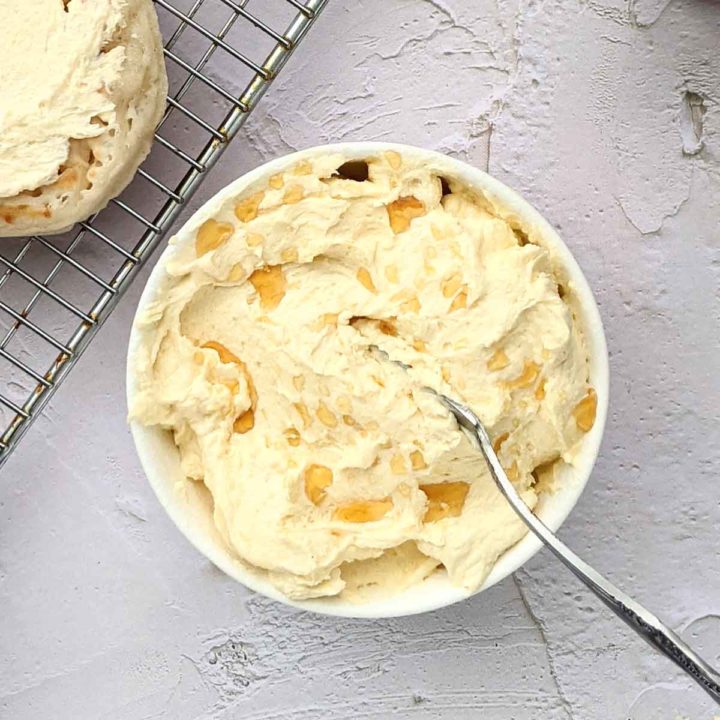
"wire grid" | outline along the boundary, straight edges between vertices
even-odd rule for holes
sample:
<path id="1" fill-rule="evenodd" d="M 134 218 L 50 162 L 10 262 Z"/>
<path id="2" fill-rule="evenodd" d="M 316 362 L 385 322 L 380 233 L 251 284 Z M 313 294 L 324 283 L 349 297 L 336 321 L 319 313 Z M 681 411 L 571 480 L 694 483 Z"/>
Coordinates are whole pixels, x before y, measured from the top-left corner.
<path id="1" fill-rule="evenodd" d="M 163 32 L 170 87 L 167 110 L 155 136 L 154 149 L 129 188 L 101 212 L 64 235 L 3 240 L 0 244 L 0 430 L 0 466 L 96 333 L 143 264 L 232 139 L 325 5 L 324 0 L 154 0 Z"/>

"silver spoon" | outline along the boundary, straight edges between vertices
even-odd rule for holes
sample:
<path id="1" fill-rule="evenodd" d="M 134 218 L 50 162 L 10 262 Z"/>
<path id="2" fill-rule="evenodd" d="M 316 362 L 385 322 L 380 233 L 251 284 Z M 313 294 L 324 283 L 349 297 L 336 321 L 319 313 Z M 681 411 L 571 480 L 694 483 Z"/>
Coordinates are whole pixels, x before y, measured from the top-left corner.
<path id="1" fill-rule="evenodd" d="M 449 408 L 459 423 L 483 454 L 495 483 L 516 512 L 532 532 L 592 591 L 618 616 L 650 644 L 674 662 L 696 681 L 716 702 L 720 705 L 720 674 L 685 643 L 682 638 L 641 605 L 615 586 L 581 559 L 554 535 L 534 514 L 521 498 L 505 473 L 493 448 L 490 438 L 478 417 L 466 406 L 443 395 L 438 394 L 443 403 Z"/>

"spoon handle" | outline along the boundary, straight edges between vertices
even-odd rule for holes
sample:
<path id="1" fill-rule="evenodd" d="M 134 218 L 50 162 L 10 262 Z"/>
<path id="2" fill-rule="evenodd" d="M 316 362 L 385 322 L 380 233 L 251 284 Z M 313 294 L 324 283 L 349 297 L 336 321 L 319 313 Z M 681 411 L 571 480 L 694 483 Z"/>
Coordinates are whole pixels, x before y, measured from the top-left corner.
<path id="1" fill-rule="evenodd" d="M 443 401 L 477 445 L 486 460 L 491 474 L 499 489 L 531 531 L 592 591 L 618 616 L 650 644 L 674 662 L 696 681 L 716 702 L 720 705 L 720 674 L 683 641 L 681 637 L 663 623 L 653 614 L 618 588 L 574 553 L 551 532 L 535 515 L 522 499 L 506 475 L 493 449 L 491 441 L 479 418 L 468 408 L 442 395 Z"/>

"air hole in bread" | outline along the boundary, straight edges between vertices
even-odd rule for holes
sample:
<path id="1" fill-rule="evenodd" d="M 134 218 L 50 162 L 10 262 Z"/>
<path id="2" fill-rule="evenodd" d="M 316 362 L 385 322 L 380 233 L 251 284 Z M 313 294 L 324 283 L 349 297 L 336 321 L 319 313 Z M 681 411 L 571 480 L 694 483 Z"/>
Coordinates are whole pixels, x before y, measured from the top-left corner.
<path id="1" fill-rule="evenodd" d="M 367 161 L 363 160 L 350 160 L 339 166 L 332 174 L 331 179 L 336 179 L 334 178 L 349 180 L 357 182 L 363 182 L 369 180 L 369 167 Z"/>
<path id="2" fill-rule="evenodd" d="M 63 4 L 63 8 L 64 12 L 68 13 L 69 11 L 69 5 L 71 1 L 72 0 L 62 0 Z"/>
<path id="3" fill-rule="evenodd" d="M 566 294 L 566 289 L 562 284 L 558 283 L 557 287 L 557 291 L 559 296 L 561 299 L 565 298 Z"/>
<path id="4" fill-rule="evenodd" d="M 100 54 L 104 54 L 108 53 L 122 44 L 122 38 L 117 30 L 113 37 L 108 40 L 102 47 L 100 50 Z"/>
<path id="5" fill-rule="evenodd" d="M 127 120 L 128 131 L 130 131 L 132 129 L 133 125 L 133 118 L 131 117 L 130 116 Z"/>

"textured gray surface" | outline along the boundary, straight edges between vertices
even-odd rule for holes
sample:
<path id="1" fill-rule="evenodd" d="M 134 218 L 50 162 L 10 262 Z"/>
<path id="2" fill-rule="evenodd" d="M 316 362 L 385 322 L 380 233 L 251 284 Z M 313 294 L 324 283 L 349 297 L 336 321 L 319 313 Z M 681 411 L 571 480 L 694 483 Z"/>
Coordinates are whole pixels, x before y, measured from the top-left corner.
<path id="1" fill-rule="evenodd" d="M 332 0 L 325 15 L 198 196 L 195 206 L 226 182 L 263 160 L 305 145 L 344 139 L 395 139 L 443 150 L 479 165 L 525 194 L 560 230 L 596 290 L 611 350 L 611 412 L 601 456 L 587 491 L 562 532 L 569 544 L 666 618 L 714 662 L 720 662 L 720 443 L 718 439 L 720 316 L 720 4 L 712 0 L 391 0 Z M 591 720 L 711 720 L 718 710 L 668 662 L 651 653 L 578 585 L 545 551 L 515 576 L 467 603 L 426 616 L 376 622 L 332 620 L 298 613 L 251 595 L 215 570 L 184 541 L 152 497 L 134 455 L 124 416 L 123 381 L 125 343 L 142 282 L 138 282 L 0 474 L 0 716 L 3 720 L 74 719 L 384 718 L 389 717 Z"/>

